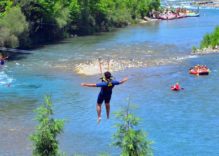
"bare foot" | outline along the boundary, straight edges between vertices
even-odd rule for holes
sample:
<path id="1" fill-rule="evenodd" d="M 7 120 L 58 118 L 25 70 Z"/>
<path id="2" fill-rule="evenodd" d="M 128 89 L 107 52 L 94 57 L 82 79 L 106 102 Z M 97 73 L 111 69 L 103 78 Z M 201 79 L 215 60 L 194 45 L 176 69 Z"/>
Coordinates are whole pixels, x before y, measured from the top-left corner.
<path id="1" fill-rule="evenodd" d="M 101 117 L 98 117 L 97 122 L 99 125 L 101 121 Z"/>

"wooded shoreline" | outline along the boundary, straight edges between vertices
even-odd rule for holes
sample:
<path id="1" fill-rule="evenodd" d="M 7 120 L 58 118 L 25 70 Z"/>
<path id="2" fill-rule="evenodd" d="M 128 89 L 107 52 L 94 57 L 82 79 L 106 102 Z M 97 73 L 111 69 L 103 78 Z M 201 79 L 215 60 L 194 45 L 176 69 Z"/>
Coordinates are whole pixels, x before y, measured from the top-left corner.
<path id="1" fill-rule="evenodd" d="M 143 19 L 143 17 L 147 16 L 151 10 L 158 10 L 160 6 L 160 0 L 140 0 L 137 2 L 133 0 L 63 0 L 51 1 L 41 0 L 32 0 L 28 1 L 24 0 L 20 0 L 15 2 L 6 0 L 2 0 L 0 3 L 0 47 L 28 49 L 44 44 L 51 43 L 73 36 L 78 36 L 91 35 L 100 32 L 107 32 L 114 28 L 118 28 L 126 26 L 131 23 L 137 23 L 139 19 Z"/>

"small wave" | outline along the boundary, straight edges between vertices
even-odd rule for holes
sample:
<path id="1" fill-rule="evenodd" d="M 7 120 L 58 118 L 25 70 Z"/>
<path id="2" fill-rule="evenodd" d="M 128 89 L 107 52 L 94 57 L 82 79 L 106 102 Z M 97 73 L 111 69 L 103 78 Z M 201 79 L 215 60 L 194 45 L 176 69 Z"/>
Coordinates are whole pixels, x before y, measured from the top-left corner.
<path id="1" fill-rule="evenodd" d="M 195 55 L 187 55 L 189 56 L 177 57 L 176 60 L 184 60 L 193 58 L 197 58 L 199 56 Z"/>
<path id="2" fill-rule="evenodd" d="M 3 71 L 1 71 L 0 74 L 0 85 L 7 85 L 12 83 L 13 82 L 13 78 L 11 78 Z"/>

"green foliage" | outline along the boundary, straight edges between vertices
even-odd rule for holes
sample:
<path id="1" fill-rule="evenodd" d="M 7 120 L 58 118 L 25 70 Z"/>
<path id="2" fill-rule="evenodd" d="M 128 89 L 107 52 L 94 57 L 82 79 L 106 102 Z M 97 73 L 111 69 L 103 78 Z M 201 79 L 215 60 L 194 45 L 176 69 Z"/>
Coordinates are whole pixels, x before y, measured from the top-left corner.
<path id="1" fill-rule="evenodd" d="M 194 45 L 192 48 L 192 52 L 196 52 L 197 50 L 197 49 Z"/>
<path id="2" fill-rule="evenodd" d="M 150 5 L 150 10 L 154 9 L 155 10 L 159 10 L 160 6 L 160 0 L 151 0 L 150 3 L 149 7 Z"/>
<path id="3" fill-rule="evenodd" d="M 210 34 L 206 34 L 201 42 L 201 47 L 200 45 L 201 49 L 202 49 L 209 46 L 211 42 L 211 38 Z"/>
<path id="4" fill-rule="evenodd" d="M 217 27 L 216 27 L 214 31 L 211 35 L 211 45 L 214 49 L 218 44 L 219 46 L 219 26 Z"/>
<path id="5" fill-rule="evenodd" d="M 105 153 L 101 153 L 97 156 L 111 156 L 109 154 Z"/>
<path id="6" fill-rule="evenodd" d="M 59 28 L 62 28 L 67 25 L 67 23 L 69 19 L 69 15 L 70 13 L 69 8 L 64 6 L 61 1 L 57 1 L 59 2 L 55 3 L 54 10 L 53 15 L 54 13 L 54 16 Z"/>
<path id="7" fill-rule="evenodd" d="M 159 6 L 160 6 L 160 4 L 159 0 L 154 1 L 146 0 L 81 0 L 79 4 L 81 9 L 81 11 L 79 21 L 76 27 L 78 28 L 79 33 L 84 34 L 91 34 L 95 32 L 102 31 L 108 31 L 110 27 L 116 26 L 117 27 L 121 27 L 128 24 L 128 23 L 132 23 L 132 21 L 142 17 L 148 14 L 150 10 L 155 9 Z"/>
<path id="8" fill-rule="evenodd" d="M 133 20 L 131 16 L 130 11 L 127 7 L 127 5 L 126 0 L 117 0 L 117 1 L 115 0 L 114 3 L 114 11 L 112 11 L 111 20 L 114 26 L 119 27 L 121 27 L 127 25 L 127 24 L 132 22 L 132 20 Z"/>
<path id="9" fill-rule="evenodd" d="M 69 15 L 68 2 L 67 0 L 54 0 L 56 1 L 52 0 L 35 0 L 37 4 L 41 6 L 43 8 L 44 8 L 48 15 L 49 16 L 55 20 L 57 25 L 59 28 L 63 28 L 67 23 Z"/>
<path id="10" fill-rule="evenodd" d="M 71 0 L 69 6 L 70 16 L 70 20 L 74 21 L 75 22 L 79 19 L 81 12 L 81 7 L 79 3 L 78 4 L 78 0 Z"/>
<path id="11" fill-rule="evenodd" d="M 56 41 L 72 34 L 85 35 L 91 34 L 102 31 L 109 31 L 113 27 L 121 27 L 137 21 L 141 18 L 148 14 L 150 10 L 158 9 L 160 5 L 160 0 L 21 0 L 17 1 L 7 0 L 1 0 L 0 5 L 0 18 L 4 18 L 10 11 L 13 6 L 20 7 L 26 19 L 29 24 L 29 31 L 25 31 L 24 33 L 20 33 L 22 37 L 15 35 L 7 35 L 12 31 L 5 28 L 0 27 L 3 32 L 2 36 L 7 36 L 7 45 L 14 47 L 20 46 L 24 47 L 27 45 L 33 46 L 50 42 Z M 12 29 L 16 28 L 20 21 L 11 19 L 14 26 Z M 6 42 L 1 40 L 1 45 Z M 26 22 L 22 21 L 24 25 L 27 25 Z M 14 13 L 14 17 L 18 15 Z M 19 41 L 21 42 L 19 45 Z"/>
<path id="12" fill-rule="evenodd" d="M 13 3 L 13 1 L 11 0 L 1 0 L 0 3 L 0 17 L 5 15 L 6 11 L 7 11 L 12 7 Z"/>
<path id="13" fill-rule="evenodd" d="M 20 4 L 22 8 L 22 10 L 26 17 L 28 22 L 30 23 L 30 41 L 32 45 L 36 45 L 54 41 L 60 39 L 64 38 L 64 32 L 63 30 L 68 21 L 69 11 L 67 7 L 66 8 L 65 3 L 60 4 L 62 3 L 59 1 L 54 1 L 57 3 L 51 2 L 53 1 L 33 0 L 27 1 L 23 0 Z"/>
<path id="14" fill-rule="evenodd" d="M 119 147 L 121 150 L 121 156 L 149 156 L 153 155 L 150 145 L 151 145 L 151 142 L 147 140 L 145 132 L 142 131 L 135 128 L 138 124 L 139 122 L 139 118 L 135 117 L 134 115 L 130 113 L 129 106 L 131 104 L 128 104 L 127 108 L 117 113 L 116 114 L 116 118 L 118 118 L 120 122 L 121 123 L 116 124 L 117 131 L 114 135 L 115 143 L 114 141 L 113 145 Z"/>
<path id="15" fill-rule="evenodd" d="M 148 15 L 151 10 L 159 10 L 160 4 L 160 0 L 141 0 L 140 5 L 139 12 L 140 10 L 141 17 L 143 17 L 147 15 Z"/>
<path id="16" fill-rule="evenodd" d="M 28 24 L 26 21 L 25 17 L 21 11 L 20 7 L 16 6 L 18 7 L 13 7 L 5 12 L 5 15 L 1 18 L 0 19 L 0 46 L 10 47 L 14 48 L 19 46 L 19 39 L 20 39 L 24 36 L 21 34 L 28 34 Z"/>
<path id="17" fill-rule="evenodd" d="M 36 110 L 37 112 L 36 120 L 40 123 L 39 124 L 36 128 L 36 131 L 30 137 L 34 145 L 33 154 L 33 155 L 38 156 L 55 156 L 59 155 L 57 135 L 61 133 L 63 129 L 64 125 L 64 121 L 63 120 L 59 120 L 53 119 L 52 115 L 53 115 L 52 105 L 51 98 L 47 96 L 46 98 L 45 96 L 45 101 L 43 105 L 41 106 Z"/>
<path id="18" fill-rule="evenodd" d="M 214 31 L 215 32 L 209 33 L 211 34 L 207 34 L 203 37 L 203 41 L 202 39 L 200 46 L 201 49 L 210 47 L 213 48 L 214 48 L 219 45 L 219 26 L 217 26 Z"/>

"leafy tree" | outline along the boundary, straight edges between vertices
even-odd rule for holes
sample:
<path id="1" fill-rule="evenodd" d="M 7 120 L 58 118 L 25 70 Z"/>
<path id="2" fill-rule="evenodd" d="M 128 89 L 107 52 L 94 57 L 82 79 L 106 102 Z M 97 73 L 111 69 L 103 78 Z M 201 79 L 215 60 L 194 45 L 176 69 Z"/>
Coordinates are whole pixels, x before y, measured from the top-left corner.
<path id="1" fill-rule="evenodd" d="M 114 12 L 114 5 L 113 1 L 105 0 L 99 0 L 96 4 L 95 2 L 93 13 L 94 15 L 97 28 L 97 30 L 102 31 L 108 30 L 107 29 L 111 23 L 110 22 L 110 18 L 112 15 L 113 10 Z"/>
<path id="2" fill-rule="evenodd" d="M 79 20 L 78 25 L 79 29 L 78 34 L 82 35 L 93 34 L 95 32 L 95 28 L 96 24 L 94 16 L 92 14 L 92 10 L 93 6 L 90 0 L 82 0 L 80 1 L 81 11 L 81 16 Z"/>
<path id="3" fill-rule="evenodd" d="M 53 119 L 52 115 L 53 115 L 52 105 L 51 98 L 47 96 L 46 95 L 44 104 L 37 109 L 37 114 L 36 119 L 39 123 L 40 124 L 36 127 L 36 131 L 31 135 L 31 139 L 34 145 L 33 154 L 35 156 L 57 156 L 59 155 L 58 144 L 57 135 L 61 133 L 63 129 L 64 125 L 64 121 L 62 120 Z"/>
<path id="4" fill-rule="evenodd" d="M 69 10 L 68 5 L 68 1 L 66 0 L 58 0 L 54 1 L 50 0 L 21 0 L 20 4 L 23 12 L 25 15 L 30 25 L 30 38 L 32 45 L 36 45 L 54 41 L 64 38 L 65 32 L 65 26 L 68 24 L 70 11 Z"/>
<path id="5" fill-rule="evenodd" d="M 214 31 L 211 35 L 211 47 L 214 48 L 219 45 L 219 26 L 217 27 L 216 27 Z"/>
<path id="6" fill-rule="evenodd" d="M 214 31 L 215 32 L 209 33 L 211 34 L 207 34 L 203 37 L 203 41 L 202 39 L 200 46 L 201 49 L 210 47 L 213 48 L 217 48 L 215 47 L 219 46 L 219 26 L 217 26 Z"/>
<path id="7" fill-rule="evenodd" d="M 16 6 L 17 7 L 13 7 L 5 12 L 5 15 L 1 18 L 0 19 L 0 46 L 10 47 L 14 48 L 19 46 L 20 44 L 19 40 L 24 37 L 23 34 L 27 34 L 28 36 L 28 24 L 26 21 L 25 17 L 21 11 L 20 7 Z"/>
<path id="8" fill-rule="evenodd" d="M 210 44 L 210 34 L 206 34 L 201 42 L 201 48 L 204 48 L 209 46 Z"/>
<path id="9" fill-rule="evenodd" d="M 5 15 L 5 12 L 9 10 L 12 6 L 13 5 L 13 1 L 11 0 L 1 0 L 0 3 L 0 17 Z"/>
<path id="10" fill-rule="evenodd" d="M 111 18 L 112 20 L 113 25 L 117 27 L 121 27 L 126 25 L 132 21 L 132 17 L 131 16 L 129 8 L 128 10 L 127 7 L 126 0 L 114 0 L 115 9 L 114 10 Z"/>
<path id="11" fill-rule="evenodd" d="M 127 7 L 130 11 L 130 12 L 132 19 L 134 19 L 138 18 L 139 14 L 139 11 L 140 7 L 139 9 L 140 4 L 139 6 L 140 2 L 139 4 L 138 0 L 127 0 L 126 3 Z"/>
<path id="12" fill-rule="evenodd" d="M 79 0 L 71 0 L 69 4 L 70 18 L 70 20 L 74 22 L 75 23 L 76 23 L 81 15 L 81 7 L 78 1 Z"/>
<path id="13" fill-rule="evenodd" d="M 150 10 L 155 9 L 153 10 L 158 10 L 160 6 L 160 0 L 151 0 L 150 3 Z M 148 4 L 148 3 L 147 2 L 147 4 Z"/>
<path id="14" fill-rule="evenodd" d="M 35 0 L 37 4 L 41 5 L 45 10 L 48 14 L 50 16 L 54 18 L 57 23 L 56 23 L 60 28 L 64 27 L 67 23 L 68 18 L 69 16 L 68 3 L 69 5 L 68 0 L 54 0 L 56 1 L 52 0 Z"/>
<path id="15" fill-rule="evenodd" d="M 150 145 L 151 145 L 151 142 L 147 140 L 146 135 L 142 130 L 139 130 L 135 128 L 138 124 L 139 122 L 139 118 L 135 117 L 134 115 L 130 113 L 130 104 L 128 104 L 127 108 L 117 113 L 116 112 L 116 116 L 120 121 L 120 123 L 116 124 L 117 131 L 114 135 L 115 143 L 114 141 L 113 145 L 118 147 L 121 148 L 121 156 L 149 156 L 153 155 Z"/>
<path id="16" fill-rule="evenodd" d="M 96 32 L 105 31 L 109 31 L 111 27 L 121 27 L 136 21 L 136 19 L 141 18 L 148 14 L 150 10 L 154 9 L 156 10 L 160 5 L 160 0 L 19 0 L 15 1 L 11 0 L 0 0 L 0 19 L 7 15 L 14 6 L 21 9 L 29 25 L 29 31 L 27 29 L 18 35 L 12 35 L 11 30 L 6 27 L 0 26 L 1 32 L 2 32 L 0 42 L 1 45 L 6 45 L 10 47 L 18 47 L 16 46 L 25 47 L 30 46 L 30 47 L 55 41 L 62 39 L 70 34 L 74 34 L 85 35 L 92 34 Z M 20 25 L 19 20 L 11 20 L 16 27 L 18 23 Z M 3 41 L 3 37 L 7 39 L 7 41 Z M 26 25 L 26 20 L 23 24 Z M 14 16 L 18 16 L 15 13 Z"/>

